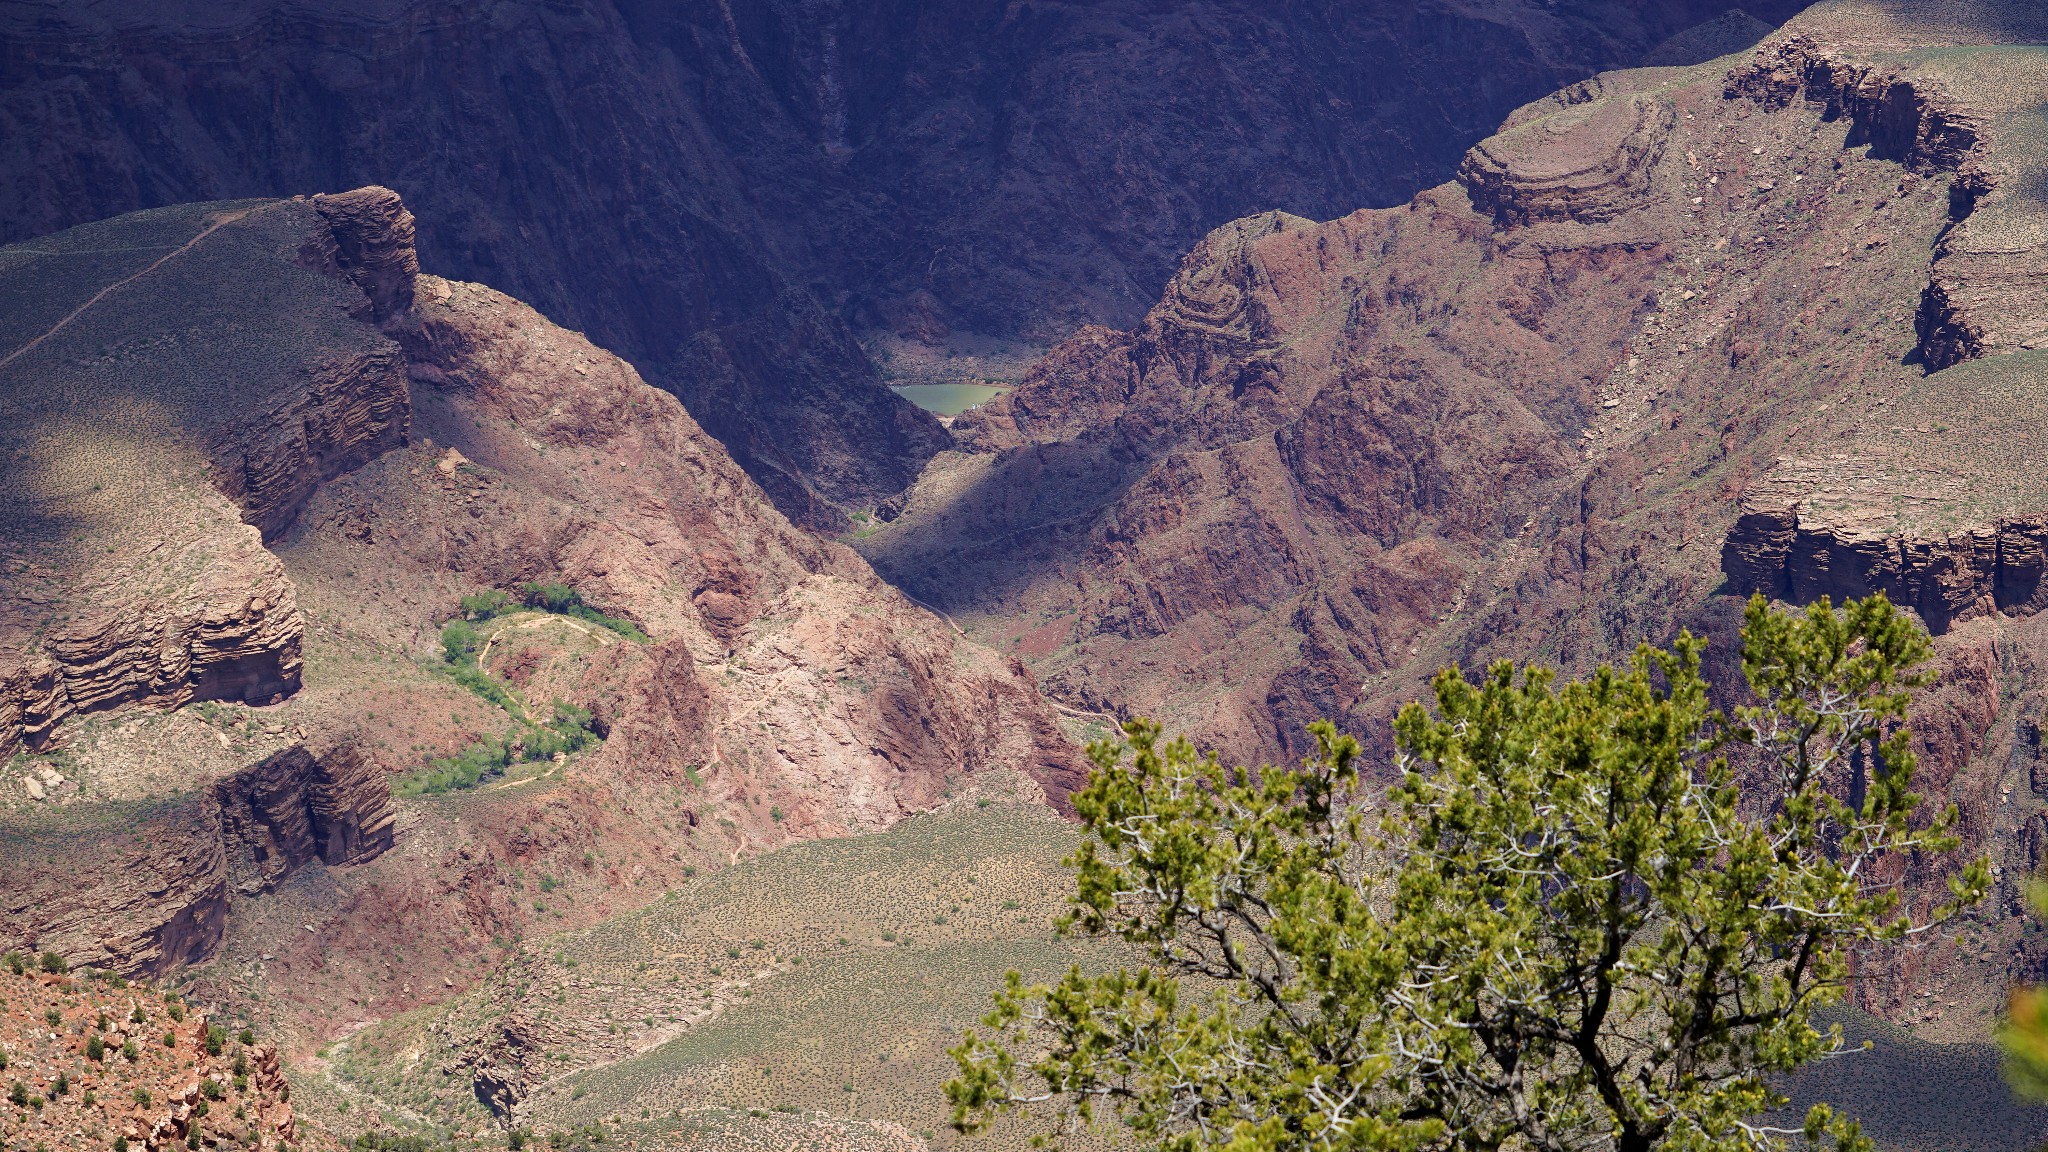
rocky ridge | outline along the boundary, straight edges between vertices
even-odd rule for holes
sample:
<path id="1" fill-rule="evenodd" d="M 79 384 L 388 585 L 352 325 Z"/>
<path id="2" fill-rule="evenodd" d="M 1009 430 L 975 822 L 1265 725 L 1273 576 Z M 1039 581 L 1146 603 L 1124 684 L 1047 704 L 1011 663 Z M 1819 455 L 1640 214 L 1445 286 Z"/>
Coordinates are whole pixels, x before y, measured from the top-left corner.
<path id="1" fill-rule="evenodd" d="M 978 646 L 880 581 L 855 553 L 794 527 L 673 396 L 649 387 L 626 362 L 500 292 L 418 274 L 405 206 L 386 189 L 330 197 L 190 207 L 120 219 L 0 252 L 0 293 L 27 302 L 0 400 L 24 415 L 6 445 L 26 533 L 0 587 L 0 634 L 27 647 L 46 637 L 100 636 L 107 667 L 125 667 L 168 646 L 89 624 L 102 610 L 146 621 L 193 611 L 207 589 L 241 583 L 242 607 L 287 620 L 291 678 L 257 685 L 202 671 L 35 712 L 0 775 L 0 866 L 18 880 L 0 903 L 0 941 L 127 973 L 182 971 L 198 993 L 275 1024 L 296 1068 L 336 1032 L 450 995 L 516 950 L 527 932 L 579 926 L 639 905 L 685 877 L 797 840 L 884 828 L 908 814 L 984 796 L 1056 803 L 1079 777 L 1077 752 L 1021 667 Z M 470 691 L 443 658 L 438 633 L 464 596 L 532 581 L 571 586 L 595 608 L 589 618 L 530 611 L 506 620 L 476 665 L 513 697 Z M 423 789 L 436 761 L 503 738 L 553 699 L 583 714 L 600 743 L 444 794 Z M 385 365 L 374 372 L 331 372 L 334 363 Z M 319 1123 L 345 1123 L 324 1097 Z M 140 252 L 109 267 L 106 249 Z"/>

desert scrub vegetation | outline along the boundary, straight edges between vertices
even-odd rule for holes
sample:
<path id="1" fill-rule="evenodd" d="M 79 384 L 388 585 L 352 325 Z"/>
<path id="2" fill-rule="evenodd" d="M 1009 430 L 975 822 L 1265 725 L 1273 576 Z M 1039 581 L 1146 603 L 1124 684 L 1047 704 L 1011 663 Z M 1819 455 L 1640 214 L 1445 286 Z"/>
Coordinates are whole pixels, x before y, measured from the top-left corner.
<path id="1" fill-rule="evenodd" d="M 514 608 L 510 596 L 494 591 L 462 598 L 462 614 L 444 626 L 440 637 L 443 661 L 439 671 L 506 714 L 513 726 L 501 736 L 474 742 L 454 756 L 430 760 L 425 768 L 398 781 L 397 789 L 401 795 L 430 795 L 471 789 L 488 780 L 504 776 L 517 764 L 549 762 L 575 754 L 602 740 L 587 709 L 556 698 L 544 712 L 529 705 L 513 687 L 490 673 L 479 661 L 479 654 L 490 641 L 471 621 L 488 621 Z"/>
<path id="2" fill-rule="evenodd" d="M 1102 942 L 1055 938 L 1061 856 L 1074 847 L 1070 825 L 1042 807 L 995 805 L 907 819 L 884 833 L 805 843 L 696 876 L 651 904 L 511 956 L 483 983 L 444 1004 L 380 1022 L 335 1048 L 335 1075 L 352 1087 L 455 1128 L 485 1120 L 459 1052 L 510 1025 L 547 1039 L 524 1059 L 535 1106 L 522 1115 L 544 1131 L 644 1111 L 704 1120 L 703 1109 L 783 1109 L 902 1123 L 913 1130 L 943 1126 L 946 1103 L 932 1088 L 950 1065 L 944 1051 L 983 1010 L 982 990 L 1014 967 L 1043 978 L 1112 953 Z M 527 889 L 546 888 L 548 875 L 529 872 Z"/>
<path id="3" fill-rule="evenodd" d="M 1874 1147 L 1855 1122 L 1818 1103 L 1792 1128 L 1761 1118 L 1791 1102 L 1778 1088 L 1785 1074 L 1845 1050 L 1842 1029 L 1819 1016 L 1843 1000 L 1850 960 L 1929 932 L 1984 896 L 1991 878 L 1982 858 L 1948 872 L 1946 901 L 1907 901 L 1897 878 L 1901 860 L 1937 861 L 1957 847 L 1955 807 L 1918 815 L 1914 739 L 1904 720 L 1932 649 L 1922 629 L 1880 596 L 1788 613 L 1751 598 L 1740 653 L 1749 700 L 1728 714 L 1710 704 L 1700 641 L 1683 632 L 1668 650 L 1642 646 L 1628 665 L 1562 684 L 1551 670 L 1497 663 L 1475 681 L 1450 668 L 1435 678 L 1433 708 L 1411 702 L 1394 722 L 1400 781 L 1382 801 L 1354 741 L 1326 722 L 1312 726 L 1318 749 L 1297 769 L 1228 767 L 1141 719 L 1089 750 L 1095 771 L 1073 801 L 1084 831 L 1064 925 L 1138 950 L 1142 963 L 1035 985 L 1010 972 L 982 1026 L 952 1050 L 958 1073 L 945 1087 L 962 1133 L 1023 1112 L 1051 1136 L 1103 1119 L 1161 1150 L 1398 1152 L 1491 1150 L 1657 1152 Z"/>
<path id="4" fill-rule="evenodd" d="M 638 626 L 629 621 L 604 614 L 586 604 L 578 591 L 565 584 L 540 582 L 524 582 L 517 587 L 518 598 L 502 590 L 492 589 L 462 598 L 459 603 L 461 614 L 458 623 L 480 623 L 521 608 L 561 615 L 602 627 L 637 643 L 646 643 L 650 638 Z"/>

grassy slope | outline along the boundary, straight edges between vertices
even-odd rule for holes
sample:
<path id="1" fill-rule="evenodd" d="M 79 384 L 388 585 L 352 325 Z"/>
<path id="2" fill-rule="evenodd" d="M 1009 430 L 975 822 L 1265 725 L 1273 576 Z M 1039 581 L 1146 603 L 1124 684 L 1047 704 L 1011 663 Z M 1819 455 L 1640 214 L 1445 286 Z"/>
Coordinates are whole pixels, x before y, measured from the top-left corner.
<path id="1" fill-rule="evenodd" d="M 650 1148 L 681 1141 L 707 1124 L 821 1114 L 890 1123 L 946 1141 L 940 1086 L 951 1065 L 943 1051 L 987 1009 L 987 994 L 1011 967 L 1043 979 L 1076 962 L 1097 966 L 1110 956 L 1101 944 L 1058 939 L 1049 928 L 1070 883 L 1057 863 L 1074 844 L 1074 829 L 1041 809 L 991 807 L 913 819 L 883 834 L 798 845 L 694 881 L 648 908 L 533 945 L 487 984 L 442 1007 L 411 1013 L 376 1026 L 330 1053 L 338 1076 L 358 1095 L 447 1124 L 470 1127 L 484 1120 L 461 1071 L 443 1072 L 465 1040 L 509 1026 L 540 1038 L 548 1057 L 529 1063 L 554 1074 L 531 1094 L 521 1117 L 544 1132 L 616 1117 Z M 1020 1147 L 1022 1135 L 1009 1131 L 976 1143 L 989 1148 Z"/>
<path id="2" fill-rule="evenodd" d="M 1095 969 L 1116 962 L 1108 945 L 1058 938 L 1047 928 L 1071 882 L 1057 863 L 1075 843 L 1074 829 L 1041 811 L 992 807 L 916 819 L 879 835 L 798 845 L 702 879 L 647 908 L 546 942 L 498 974 L 495 986 L 373 1028 L 336 1053 L 337 1067 L 352 1088 L 450 1122 L 483 1119 L 458 1082 L 442 1082 L 440 1036 L 469 1036 L 512 1019 L 544 1039 L 553 1076 L 531 1094 L 522 1119 L 545 1132 L 600 1121 L 633 1146 L 665 1149 L 709 1137 L 728 1144 L 829 1117 L 898 1126 L 939 1146 L 953 1145 L 939 1088 L 952 1067 L 943 1050 L 980 1016 L 1006 968 L 1045 978 L 1076 962 Z M 1871 1038 L 1878 1048 L 1809 1070 L 1792 1087 L 1801 1104 L 1824 1098 L 1863 1118 L 1886 1152 L 2032 1148 L 2048 1130 L 2048 1110 L 2022 1108 L 2007 1095 L 1988 1046 L 1929 1044 L 1859 1015 L 1847 1022 L 1852 1039 Z M 959 1146 L 1002 1152 L 1024 1146 L 1027 1132 L 1015 1124 Z"/>

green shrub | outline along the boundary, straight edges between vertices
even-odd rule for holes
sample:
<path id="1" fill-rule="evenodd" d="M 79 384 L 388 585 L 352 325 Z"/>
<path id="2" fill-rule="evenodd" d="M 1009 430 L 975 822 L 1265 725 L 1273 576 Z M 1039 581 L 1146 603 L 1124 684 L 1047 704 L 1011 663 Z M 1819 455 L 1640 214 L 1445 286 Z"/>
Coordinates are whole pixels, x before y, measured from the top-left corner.
<path id="1" fill-rule="evenodd" d="M 243 1045 L 253 1045 L 255 1041 L 253 1030 L 246 1027 L 238 1034 L 238 1042 Z"/>
<path id="2" fill-rule="evenodd" d="M 50 1028 L 54 1029 L 62 1027 L 63 1019 L 61 1012 L 55 1008 L 46 1009 L 44 1016 L 46 1022 Z"/>
<path id="3" fill-rule="evenodd" d="M 525 710 L 516 697 L 501 683 L 473 664 L 463 663 L 451 666 L 450 674 L 457 683 L 499 708 L 515 716 L 523 714 Z"/>
<path id="4" fill-rule="evenodd" d="M 447 663 L 457 665 L 467 663 L 478 649 L 480 638 L 477 630 L 464 620 L 457 619 L 444 626 L 441 633 L 441 641 L 444 659 Z"/>
<path id="5" fill-rule="evenodd" d="M 207 1031 L 204 1042 L 205 1049 L 208 1055 L 217 1057 L 222 1054 L 227 1037 L 225 1028 L 218 1026 L 210 1026 Z"/>
<path id="6" fill-rule="evenodd" d="M 13 974 L 20 976 L 26 974 L 27 962 L 23 954 L 17 951 L 9 951 L 0 959 Z"/>
<path id="7" fill-rule="evenodd" d="M 130 1040 L 124 1042 L 121 1048 L 121 1055 L 127 1060 L 132 1063 L 139 1060 L 139 1049 L 134 1041 Z"/>
<path id="8" fill-rule="evenodd" d="M 566 584 L 536 582 L 524 582 L 519 587 L 524 604 L 528 607 L 564 615 L 573 607 L 583 607 L 580 594 Z"/>
<path id="9" fill-rule="evenodd" d="M 202 1082 L 201 1087 L 202 1094 L 209 1100 L 217 1101 L 224 1098 L 226 1090 L 225 1086 L 218 1080 L 211 1077 Z"/>
<path id="10" fill-rule="evenodd" d="M 85 1055 L 88 1060 L 94 1062 L 102 1062 L 105 1057 L 105 1043 L 99 1035 L 92 1035 L 87 1040 L 85 1047 Z"/>
<path id="11" fill-rule="evenodd" d="M 62 1096 L 68 1094 L 70 1084 L 68 1073 L 60 1071 L 52 1085 L 51 1094 L 55 1096 Z"/>
<path id="12" fill-rule="evenodd" d="M 567 585 L 550 583 L 526 582 L 519 587 L 524 604 L 528 607 L 571 617 L 608 629 L 632 641 L 644 643 L 649 639 L 644 632 L 631 622 L 607 616 L 586 605 L 579 594 Z"/>
<path id="13" fill-rule="evenodd" d="M 40 965 L 43 971 L 50 974 L 59 975 L 67 974 L 70 970 L 68 963 L 63 956 L 53 951 L 45 951 L 40 958 Z"/>
<path id="14" fill-rule="evenodd" d="M 400 784 L 399 791 L 406 795 L 435 794 L 474 788 L 485 780 L 502 776 L 515 760 L 546 761 L 558 754 L 573 754 L 597 742 L 598 738 L 592 730 L 589 711 L 557 700 L 553 707 L 553 716 L 544 726 L 522 722 L 514 732 L 494 740 L 475 743 L 455 757 L 433 760 L 426 771 L 413 775 Z M 457 668 L 453 673 L 459 681 L 471 676 L 500 693 L 505 691 L 481 671 L 471 668 Z"/>
<path id="15" fill-rule="evenodd" d="M 511 609 L 515 603 L 512 597 L 502 590 L 490 589 L 478 594 L 462 597 L 460 607 L 465 618 L 477 622 L 486 621 Z"/>
<path id="16" fill-rule="evenodd" d="M 17 1080 L 12 1085 L 9 1092 L 9 1100 L 18 1107 L 28 1106 L 30 1097 L 25 1084 Z"/>
<path id="17" fill-rule="evenodd" d="M 147 1109 L 152 1104 L 152 1096 L 149 1090 L 142 1088 L 135 1088 L 133 1095 L 134 1101 L 140 1107 Z"/>

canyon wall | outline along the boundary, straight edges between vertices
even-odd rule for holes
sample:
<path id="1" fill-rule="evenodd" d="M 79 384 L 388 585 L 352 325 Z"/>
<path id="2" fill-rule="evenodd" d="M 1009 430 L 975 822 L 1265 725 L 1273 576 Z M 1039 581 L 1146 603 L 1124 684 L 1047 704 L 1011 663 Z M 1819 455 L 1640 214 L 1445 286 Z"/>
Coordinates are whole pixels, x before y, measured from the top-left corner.
<path id="1" fill-rule="evenodd" d="M 1651 53 L 1681 63 L 1739 46 L 1801 6 L 1794 0 L 1753 0 L 1739 19 L 1725 0 L 1515 0 L 1483 12 L 1443 1 L 1392 8 L 1317 1 L 1004 5 L 967 0 L 896 0 L 883 4 L 616 0 L 570 9 L 533 0 L 485 9 L 438 0 L 388 0 L 368 6 L 255 0 L 199 10 L 32 0 L 0 13 L 0 241 L 22 239 L 116 213 L 185 201 L 300 194 L 375 183 L 399 189 L 427 221 L 418 241 L 430 267 L 505 290 L 623 354 L 685 403 L 790 516 L 825 530 L 904 487 L 948 440 L 939 424 L 885 389 L 861 342 L 896 339 L 944 350 L 1057 341 L 1087 322 L 1135 323 L 1190 243 L 1225 220 L 1269 207 L 1320 217 L 1398 201 L 1451 173 L 1463 150 L 1521 101 Z"/>

